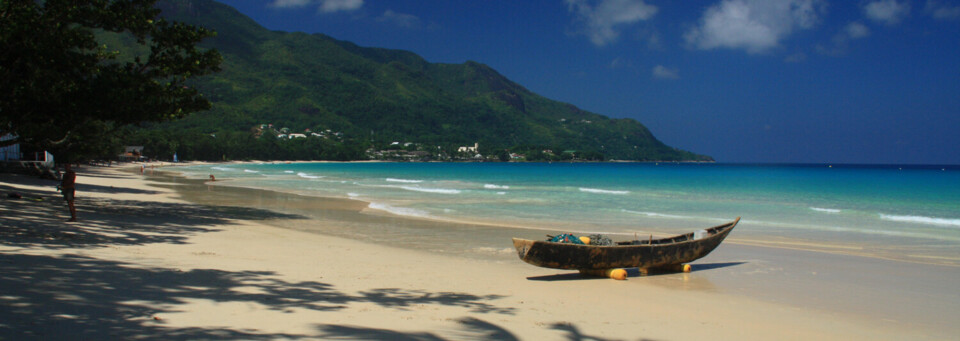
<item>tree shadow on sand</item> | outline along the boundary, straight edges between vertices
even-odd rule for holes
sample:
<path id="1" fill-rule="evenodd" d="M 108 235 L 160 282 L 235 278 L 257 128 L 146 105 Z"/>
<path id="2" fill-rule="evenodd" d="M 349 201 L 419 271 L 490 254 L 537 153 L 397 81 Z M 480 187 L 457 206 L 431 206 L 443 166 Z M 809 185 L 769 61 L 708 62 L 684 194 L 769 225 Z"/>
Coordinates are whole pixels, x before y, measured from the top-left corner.
<path id="1" fill-rule="evenodd" d="M 503 296 L 385 288 L 356 293 L 340 292 L 330 284 L 313 281 L 291 282 L 280 280 L 274 272 L 201 269 L 185 271 L 178 269 L 146 267 L 135 264 L 74 255 L 48 256 L 29 254 L 29 250 L 48 249 L 88 249 L 101 247 L 146 245 L 153 243 L 184 244 L 192 235 L 216 231 L 216 226 L 230 225 L 235 220 L 300 219 L 304 217 L 244 207 L 226 207 L 94 198 L 78 200 L 79 223 L 65 223 L 66 208 L 62 198 L 52 196 L 50 192 L 27 190 L 0 183 L 0 246 L 14 247 L 16 251 L 0 251 L 0 336 L 0 340 L 39 339 L 243 339 L 252 340 L 306 337 L 283 333 L 265 333 L 251 329 L 191 328 L 168 326 L 162 315 L 178 313 L 183 305 L 203 299 L 220 304 L 237 303 L 261 306 L 265 309 L 289 313 L 304 309 L 315 311 L 338 311 L 349 308 L 352 303 L 371 303 L 390 309 L 402 310 L 419 305 L 442 305 L 462 308 L 471 313 L 513 314 L 515 309 L 491 304 Z M 6 198 L 6 192 L 15 191 L 23 195 L 21 199 Z"/>
<path id="2" fill-rule="evenodd" d="M 592 336 L 584 334 L 575 326 L 571 324 L 563 323 L 556 323 L 550 326 L 551 329 L 557 330 L 565 332 L 567 340 L 574 341 L 611 341 L 615 339 L 602 338 L 597 336 Z M 653 339 L 642 338 L 638 341 L 652 341 Z"/>
<path id="3" fill-rule="evenodd" d="M 107 186 L 88 184 L 77 184 L 77 190 L 82 193 L 85 192 L 108 193 L 123 194 L 158 194 L 162 192 L 156 191 L 122 187 Z"/>
<path id="4" fill-rule="evenodd" d="M 408 311 L 423 305 L 456 307 L 470 314 L 515 315 L 516 308 L 495 304 L 505 296 L 392 288 L 373 289 L 354 293 L 341 291 L 329 284 L 315 281 L 287 282 L 271 271 L 227 271 L 211 269 L 182 270 L 149 266 L 77 255 L 44 256 L 30 254 L 30 250 L 53 249 L 90 249 L 104 247 L 147 245 L 152 243 L 185 244 L 192 235 L 215 231 L 220 226 L 233 224 L 235 220 L 303 219 L 299 216 L 245 207 L 225 207 L 96 198 L 78 199 L 79 223 L 65 223 L 67 210 L 62 198 L 47 191 L 31 191 L 0 183 L 0 245 L 16 251 L 0 251 L 0 340 L 43 339 L 157 339 L 169 340 L 226 339 L 260 340 L 301 338 L 343 339 L 443 340 L 442 336 L 429 332 L 412 333 L 354 326 L 318 324 L 313 336 L 280 332 L 272 333 L 246 328 L 174 327 L 163 316 L 180 313 L 186 305 L 205 300 L 220 305 L 241 304 L 284 313 L 303 311 L 337 312 L 350 309 L 352 304 L 373 304 L 396 311 Z M 515 336 L 500 326 L 472 317 L 457 319 L 459 328 L 445 331 L 456 335 L 449 339 L 482 339 L 517 340 Z M 16 190 L 23 199 L 8 199 L 5 194 Z M 235 325 L 228 320 L 220 325 Z"/>
<path id="5" fill-rule="evenodd" d="M 476 318 L 468 317 L 455 320 L 462 328 L 451 332 L 451 338 L 446 338 L 433 332 L 404 332 L 385 329 L 337 325 L 320 325 L 316 328 L 322 333 L 318 336 L 323 339 L 385 340 L 414 341 L 474 340 L 492 340 L 515 341 L 520 339 L 501 327 Z"/>
<path id="6" fill-rule="evenodd" d="M 495 307 L 489 302 L 500 297 L 445 292 L 431 293 L 417 290 L 387 289 L 351 294 L 339 291 L 329 284 L 314 281 L 288 282 L 276 278 L 275 273 L 256 271 L 228 271 L 201 269 L 186 271 L 162 268 L 141 268 L 131 264 L 73 255 L 57 257 L 0 253 L 0 289 L 0 339 L 247 339 L 251 340 L 305 337 L 301 335 L 261 333 L 255 330 L 235 330 L 212 328 L 181 328 L 165 325 L 164 314 L 180 312 L 179 305 L 206 299 L 219 304 L 238 303 L 261 305 L 266 309 L 288 313 L 301 309 L 320 311 L 338 311 L 346 309 L 353 303 L 371 303 L 392 309 L 424 304 L 462 307 L 474 313 L 514 314 L 513 308 Z M 475 319 L 460 320 L 466 331 L 488 335 L 510 335 L 497 326 Z M 343 334 L 352 327 L 329 326 L 322 329 L 330 336 Z M 380 335 L 389 335 L 390 331 L 381 331 Z"/>
<path id="7" fill-rule="evenodd" d="M 296 304 L 315 309 L 338 309 L 330 303 L 341 302 L 347 299 L 325 284 L 316 282 L 286 283 L 269 279 L 267 273 L 249 272 L 228 272 L 213 270 L 196 270 L 184 272 L 171 269 L 141 269 L 122 263 L 77 256 L 55 257 L 23 255 L 0 254 L 0 268 L 4 274 L 0 281 L 0 287 L 5 289 L 0 301 L 0 339 L 206 339 L 213 338 L 236 339 L 267 339 L 297 336 L 280 334 L 263 335 L 252 331 L 194 328 L 167 328 L 158 316 L 176 310 L 171 306 L 183 303 L 190 299 L 206 299 L 218 302 L 242 301 L 251 302 L 265 302 L 272 309 L 282 309 Z M 258 283 L 262 293 L 252 294 L 232 290 L 252 282 Z M 289 298 L 287 290 L 294 287 L 300 290 Z M 271 301 L 283 303 L 271 305 Z"/>
<path id="8" fill-rule="evenodd" d="M 105 199 L 101 198 L 77 198 L 76 205 L 80 222 L 64 223 L 69 216 L 66 205 L 62 197 L 53 196 L 46 192 L 19 190 L 0 184 L 0 193 L 16 192 L 23 197 L 19 199 L 8 198 L 5 194 L 0 203 L 0 236 L 4 244 L 28 247 L 63 248 L 78 248 L 100 247 L 108 245 L 144 245 L 154 243 L 165 243 L 182 244 L 193 234 L 213 231 L 215 226 L 229 223 L 234 220 L 303 219 L 298 215 L 285 214 L 254 208 L 210 206 L 180 203 L 165 203 L 150 201 Z"/>

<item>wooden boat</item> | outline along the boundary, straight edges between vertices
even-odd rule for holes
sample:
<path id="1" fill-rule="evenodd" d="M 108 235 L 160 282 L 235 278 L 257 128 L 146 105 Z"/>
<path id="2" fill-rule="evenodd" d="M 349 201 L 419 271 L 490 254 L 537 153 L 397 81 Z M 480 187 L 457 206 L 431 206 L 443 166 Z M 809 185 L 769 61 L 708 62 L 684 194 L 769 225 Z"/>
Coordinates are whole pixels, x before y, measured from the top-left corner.
<path id="1" fill-rule="evenodd" d="M 700 231 L 688 233 L 666 238 L 619 242 L 614 245 L 604 246 L 561 243 L 514 238 L 513 242 L 520 258 L 527 263 L 546 268 L 579 270 L 584 271 L 623 268 L 639 268 L 643 272 L 649 269 L 682 269 L 682 264 L 704 257 L 718 246 L 739 222 L 740 216 L 734 221 Z"/>

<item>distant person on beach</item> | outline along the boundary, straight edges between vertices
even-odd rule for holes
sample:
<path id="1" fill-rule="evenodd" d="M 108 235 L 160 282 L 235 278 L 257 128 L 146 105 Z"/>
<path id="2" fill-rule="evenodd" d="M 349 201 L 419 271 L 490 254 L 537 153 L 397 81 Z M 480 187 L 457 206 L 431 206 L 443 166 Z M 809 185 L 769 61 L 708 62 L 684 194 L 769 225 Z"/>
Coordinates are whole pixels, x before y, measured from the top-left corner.
<path id="1" fill-rule="evenodd" d="M 67 201 L 71 216 L 70 222 L 77 221 L 76 209 L 74 204 L 75 194 L 75 189 L 76 173 L 71 169 L 71 165 L 69 163 L 65 165 L 65 172 L 62 177 L 61 183 L 58 187 L 61 191 L 64 198 Z"/>

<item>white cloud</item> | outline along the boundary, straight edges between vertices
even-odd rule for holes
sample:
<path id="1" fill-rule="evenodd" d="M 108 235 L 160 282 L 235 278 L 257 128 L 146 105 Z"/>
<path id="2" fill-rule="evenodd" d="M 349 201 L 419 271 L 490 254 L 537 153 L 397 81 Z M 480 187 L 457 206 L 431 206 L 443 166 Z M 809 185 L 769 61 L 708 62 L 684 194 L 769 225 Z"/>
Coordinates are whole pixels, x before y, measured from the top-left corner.
<path id="1" fill-rule="evenodd" d="M 662 65 L 656 65 L 652 70 L 652 74 L 654 78 L 661 79 L 678 79 L 679 75 L 677 69 L 673 68 L 668 68 Z"/>
<path id="2" fill-rule="evenodd" d="M 268 4 L 269 7 L 288 8 L 306 7 L 313 5 L 318 5 L 318 11 L 324 13 L 331 13 L 339 11 L 351 11 L 356 10 L 363 6 L 365 0 L 274 0 Z"/>
<path id="3" fill-rule="evenodd" d="M 379 22 L 385 22 L 392 23 L 398 26 L 406 28 L 416 28 L 420 26 L 421 20 L 416 16 L 409 14 L 395 12 L 388 9 L 380 16 L 375 19 Z"/>
<path id="4" fill-rule="evenodd" d="M 910 5 L 906 2 L 901 3 L 895 0 L 878 0 L 866 4 L 863 8 L 865 16 L 869 19 L 889 25 L 893 25 L 898 23 L 910 13 Z"/>
<path id="5" fill-rule="evenodd" d="M 821 45 L 817 46 L 817 51 L 822 54 L 829 55 L 843 55 L 848 49 L 851 41 L 867 37 L 871 34 L 870 29 L 865 25 L 859 22 L 851 22 L 838 32 L 832 39 L 832 46 L 825 46 Z"/>
<path id="6" fill-rule="evenodd" d="M 857 39 L 866 37 L 870 35 L 870 30 L 866 26 L 861 23 L 857 22 L 851 22 L 839 33 L 851 39 Z"/>
<path id="7" fill-rule="evenodd" d="M 760 53 L 779 46 L 780 41 L 798 29 L 811 29 L 819 23 L 825 10 L 825 3 L 821 0 L 724 0 L 717 4 L 706 9 L 698 24 L 684 33 L 684 39 L 692 47 L 704 50 L 718 48 L 744 49 L 751 53 Z"/>
<path id="8" fill-rule="evenodd" d="M 591 42 L 598 46 L 604 46 L 617 40 L 622 27 L 652 18 L 659 10 L 656 6 L 648 5 L 642 0 L 601 0 L 597 1 L 587 0 L 565 0 L 568 6 L 568 10 L 576 15 L 578 19 L 584 23 L 584 33 L 590 38 Z"/>
<path id="9" fill-rule="evenodd" d="M 274 7 L 286 8 L 293 7 L 304 7 L 311 4 L 314 1 L 310 0 L 275 0 L 267 6 Z"/>
<path id="10" fill-rule="evenodd" d="M 341 11 L 351 11 L 356 10 L 362 7 L 364 3 L 364 0 L 322 0 L 320 6 L 319 11 L 325 13 L 329 13 Z"/>
<path id="11" fill-rule="evenodd" d="M 925 7 L 925 12 L 931 15 L 934 19 L 947 20 L 960 19 L 960 5 L 954 6 L 943 4 L 939 1 L 933 0 L 928 0 Z"/>

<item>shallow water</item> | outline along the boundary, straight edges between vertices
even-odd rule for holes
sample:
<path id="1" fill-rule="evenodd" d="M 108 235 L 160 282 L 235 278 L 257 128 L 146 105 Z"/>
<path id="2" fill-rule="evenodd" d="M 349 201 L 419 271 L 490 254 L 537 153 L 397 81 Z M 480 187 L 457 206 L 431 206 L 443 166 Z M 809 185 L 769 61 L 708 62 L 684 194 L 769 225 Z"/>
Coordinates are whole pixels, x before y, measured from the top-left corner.
<path id="1" fill-rule="evenodd" d="M 948 167 L 791 165 L 751 165 L 648 163 L 251 163 L 190 166 L 173 168 L 191 178 L 204 179 L 213 173 L 217 185 L 275 190 L 304 196 L 349 199 L 358 202 L 364 219 L 348 218 L 341 235 L 353 233 L 366 239 L 391 240 L 441 252 L 452 252 L 448 245 L 466 242 L 479 253 L 510 254 L 503 241 L 512 236 L 539 238 L 546 233 L 608 233 L 618 240 L 653 234 L 676 234 L 715 225 L 743 216 L 742 222 L 728 240 L 735 242 L 864 255 L 908 261 L 960 265 L 960 168 Z M 330 212 L 322 207 L 297 207 L 298 213 L 310 219 L 330 219 Z M 447 223 L 424 223 L 424 219 Z"/>

